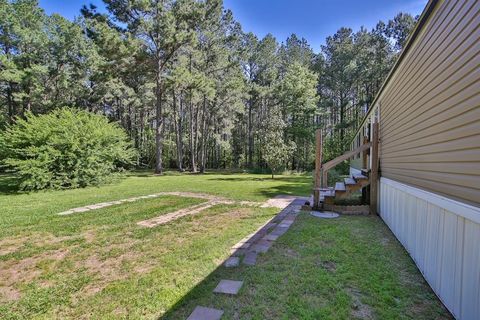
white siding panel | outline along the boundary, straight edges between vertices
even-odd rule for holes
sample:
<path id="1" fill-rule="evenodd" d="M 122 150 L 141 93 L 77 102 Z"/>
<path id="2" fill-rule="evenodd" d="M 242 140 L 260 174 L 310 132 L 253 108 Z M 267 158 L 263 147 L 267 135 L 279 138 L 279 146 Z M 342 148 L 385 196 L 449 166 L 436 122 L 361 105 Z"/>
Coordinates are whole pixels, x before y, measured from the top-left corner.
<path id="1" fill-rule="evenodd" d="M 454 305 L 455 301 L 455 296 L 460 293 L 455 291 L 455 282 L 449 280 L 455 278 L 456 260 L 451 258 L 456 256 L 458 253 L 456 252 L 457 248 L 456 244 L 457 240 L 457 220 L 463 218 L 460 218 L 456 215 L 446 210 L 444 218 L 444 234 L 442 246 L 442 262 L 441 264 L 442 268 L 441 273 L 439 293 L 442 297 L 446 305 Z"/>
<path id="2" fill-rule="evenodd" d="M 461 317 L 464 319 L 479 319 L 480 315 L 479 304 L 480 306 L 480 259 L 480 225 L 469 222 L 466 222 L 465 225 L 463 259 L 462 294 Z"/>
<path id="3" fill-rule="evenodd" d="M 452 310 L 453 315 L 460 315 L 462 298 L 461 294 L 462 286 L 462 271 L 463 259 L 456 258 L 463 255 L 464 236 L 464 232 L 465 224 L 466 219 L 462 217 L 458 217 L 457 223 L 456 240 L 455 259 L 454 294 L 454 302 Z"/>
<path id="4" fill-rule="evenodd" d="M 410 254 L 427 281 L 442 301 L 457 319 L 476 320 L 480 319 L 480 208 L 471 206 L 413 187 L 382 177 L 380 181 L 380 192 L 379 205 L 381 217 Z"/>

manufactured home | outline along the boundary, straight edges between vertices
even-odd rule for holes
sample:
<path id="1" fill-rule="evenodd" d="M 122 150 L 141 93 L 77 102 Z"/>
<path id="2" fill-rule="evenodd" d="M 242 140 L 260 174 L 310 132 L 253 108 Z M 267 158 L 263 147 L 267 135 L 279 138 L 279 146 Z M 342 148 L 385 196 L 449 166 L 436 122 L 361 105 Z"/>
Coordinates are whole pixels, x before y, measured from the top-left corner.
<path id="1" fill-rule="evenodd" d="M 365 178 L 370 172 L 370 197 L 374 212 L 378 213 L 408 252 L 434 291 L 456 319 L 480 319 L 480 64 L 480 0 L 443 0 L 428 3 L 406 45 L 352 140 L 352 151 L 345 156 L 351 157 L 351 181 L 359 183 L 356 177 Z M 346 185 L 342 183 L 338 191 L 344 192 Z"/>

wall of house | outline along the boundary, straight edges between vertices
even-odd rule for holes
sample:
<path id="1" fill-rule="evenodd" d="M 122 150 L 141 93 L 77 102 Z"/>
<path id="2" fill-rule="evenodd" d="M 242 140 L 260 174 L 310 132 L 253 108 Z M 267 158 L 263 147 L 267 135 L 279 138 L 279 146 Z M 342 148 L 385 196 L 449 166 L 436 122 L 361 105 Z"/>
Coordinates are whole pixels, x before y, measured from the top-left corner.
<path id="1" fill-rule="evenodd" d="M 480 319 L 480 208 L 472 206 L 420 189 L 410 186 L 382 177 L 380 181 L 379 194 L 379 211 L 382 218 L 410 254 L 432 288 L 449 310 L 457 319 L 474 320 Z"/>
<path id="2" fill-rule="evenodd" d="M 467 320 L 480 319 L 480 44 L 480 0 L 443 0 L 430 2 L 431 7 L 427 18 L 380 92 L 375 101 L 375 107 L 364 122 L 364 126 L 371 122 L 378 121 L 380 126 L 380 175 L 378 201 L 378 211 L 382 218 L 409 253 L 434 291 L 457 319 Z M 352 165 L 358 168 L 358 160 L 353 160 Z M 372 121 L 373 111 L 377 113 Z M 361 130 L 356 135 L 364 134 Z"/>
<path id="3" fill-rule="evenodd" d="M 377 99 L 380 109 L 380 164 L 381 176 L 480 207 L 480 28 L 480 0 L 447 0 L 438 2 L 415 40 Z"/>

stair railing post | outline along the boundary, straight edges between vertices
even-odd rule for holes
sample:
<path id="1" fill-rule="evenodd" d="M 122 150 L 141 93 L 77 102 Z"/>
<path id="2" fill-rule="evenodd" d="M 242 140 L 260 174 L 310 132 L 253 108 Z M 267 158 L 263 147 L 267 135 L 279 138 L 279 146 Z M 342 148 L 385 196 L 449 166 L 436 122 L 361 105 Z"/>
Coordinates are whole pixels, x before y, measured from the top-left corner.
<path id="1" fill-rule="evenodd" d="M 328 186 L 328 173 L 327 169 L 323 169 L 322 172 L 322 188 L 327 188 Z"/>
<path id="2" fill-rule="evenodd" d="M 362 153 L 362 169 L 367 169 L 367 160 L 368 160 L 367 156 L 368 154 L 368 150 L 364 150 Z M 367 144 L 368 142 L 368 138 L 369 137 L 365 136 L 363 138 L 363 144 Z"/>
<path id="3" fill-rule="evenodd" d="M 323 139 L 321 129 L 317 129 L 316 132 L 316 145 L 315 166 L 315 170 L 314 193 L 314 202 L 313 206 L 316 210 L 319 206 L 320 198 L 320 188 L 322 188 L 323 187 L 321 179 L 322 165 L 322 147 Z"/>
<path id="4" fill-rule="evenodd" d="M 361 169 L 368 169 L 368 149 L 365 149 L 362 153 L 362 164 Z M 366 203 L 367 197 L 367 188 L 362 188 L 362 203 Z M 368 143 L 369 142 L 368 137 L 369 136 L 364 136 L 363 139 L 363 143 L 364 145 Z"/>
<path id="5" fill-rule="evenodd" d="M 379 150 L 379 129 L 378 122 L 373 124 L 372 131 L 372 137 L 371 158 L 371 162 L 372 168 L 371 166 L 370 183 L 370 212 L 373 214 L 377 214 L 378 180 L 379 156 L 378 152 Z"/>

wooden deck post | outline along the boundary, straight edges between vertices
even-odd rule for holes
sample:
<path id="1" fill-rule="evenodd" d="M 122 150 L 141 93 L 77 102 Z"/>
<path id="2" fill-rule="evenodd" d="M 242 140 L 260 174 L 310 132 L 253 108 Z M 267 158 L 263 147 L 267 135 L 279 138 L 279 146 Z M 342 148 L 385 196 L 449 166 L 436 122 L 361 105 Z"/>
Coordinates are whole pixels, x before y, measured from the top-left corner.
<path id="1" fill-rule="evenodd" d="M 314 200 L 313 207 L 317 209 L 319 205 L 320 199 L 320 190 L 319 190 L 322 186 L 321 180 L 322 162 L 322 134 L 321 129 L 317 129 L 316 132 L 316 142 L 315 165 L 315 170 L 314 193 Z"/>
<path id="2" fill-rule="evenodd" d="M 367 164 L 368 164 L 367 160 L 368 160 L 367 156 L 368 154 L 368 150 L 364 150 L 362 153 L 362 165 L 361 169 L 366 169 L 368 168 Z M 368 138 L 369 137 L 365 136 L 363 138 L 363 144 L 367 144 L 368 142 Z"/>
<path id="3" fill-rule="evenodd" d="M 368 149 L 367 149 L 362 152 L 362 160 L 361 169 L 363 169 L 367 170 L 368 168 Z M 368 195 L 367 188 L 362 188 L 362 203 L 366 203 L 367 201 Z M 368 136 L 364 136 L 363 139 L 363 144 L 367 144 L 369 141 L 369 140 Z"/>
<path id="4" fill-rule="evenodd" d="M 372 135 L 371 160 L 371 164 L 372 164 L 370 176 L 370 212 L 373 214 L 377 214 L 377 205 L 378 183 L 379 153 L 378 155 L 379 147 L 378 145 L 379 141 L 379 129 L 378 122 L 373 124 L 372 131 Z"/>

